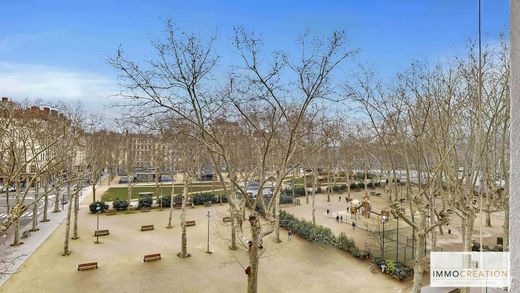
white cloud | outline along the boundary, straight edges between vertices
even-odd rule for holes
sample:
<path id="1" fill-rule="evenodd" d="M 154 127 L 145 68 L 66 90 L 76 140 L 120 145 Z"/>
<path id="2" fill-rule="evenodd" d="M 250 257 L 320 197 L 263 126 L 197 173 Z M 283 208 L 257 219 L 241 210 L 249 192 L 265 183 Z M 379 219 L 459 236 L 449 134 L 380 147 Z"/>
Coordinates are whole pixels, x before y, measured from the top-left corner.
<path id="1" fill-rule="evenodd" d="M 56 99 L 75 101 L 79 100 L 88 108 L 93 109 L 108 105 L 107 98 L 118 92 L 118 86 L 117 81 L 110 77 L 88 72 L 44 65 L 4 62 L 0 61 L 0 95 L 18 99 L 26 98 L 51 100 Z"/>

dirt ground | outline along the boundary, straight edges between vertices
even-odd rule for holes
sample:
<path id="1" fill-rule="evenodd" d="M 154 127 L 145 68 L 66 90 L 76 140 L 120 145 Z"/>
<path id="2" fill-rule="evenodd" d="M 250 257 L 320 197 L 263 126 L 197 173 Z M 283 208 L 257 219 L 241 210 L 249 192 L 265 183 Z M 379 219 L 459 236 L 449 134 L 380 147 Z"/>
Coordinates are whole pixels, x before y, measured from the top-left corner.
<path id="1" fill-rule="evenodd" d="M 180 210 L 174 210 L 174 229 L 166 229 L 169 210 L 120 214 L 113 216 L 100 215 L 100 229 L 110 229 L 110 236 L 100 237 L 101 244 L 95 244 L 93 232 L 96 228 L 96 216 L 88 213 L 89 197 L 81 205 L 79 224 L 80 239 L 71 241 L 71 255 L 62 257 L 65 223 L 61 225 L 10 279 L 0 288 L 0 292 L 143 292 L 245 292 L 247 279 L 243 268 L 247 266 L 247 253 L 243 247 L 232 253 L 228 248 L 229 228 L 221 222 L 228 206 L 199 207 L 188 210 L 187 220 L 196 220 L 196 226 L 187 228 L 190 258 L 182 259 L 175 256 L 180 250 L 180 229 L 179 220 Z M 264 241 L 264 253 L 260 262 L 259 281 L 259 292 L 406 292 L 412 283 L 403 283 L 381 273 L 371 273 L 366 262 L 361 261 L 335 248 L 317 245 L 296 237 L 288 242 L 286 231 L 282 230 L 283 243 L 275 244 L 270 237 Z M 96 270 L 77 272 L 78 263 L 97 261 L 100 267 Z M 163 260 L 154 262 L 142 263 L 143 254 L 162 253 Z M 214 253 L 206 255 L 207 231 L 207 210 L 212 214 L 210 222 L 210 250 Z M 155 224 L 155 231 L 140 232 L 140 225 Z M 320 219 L 319 224 L 326 219 Z"/>

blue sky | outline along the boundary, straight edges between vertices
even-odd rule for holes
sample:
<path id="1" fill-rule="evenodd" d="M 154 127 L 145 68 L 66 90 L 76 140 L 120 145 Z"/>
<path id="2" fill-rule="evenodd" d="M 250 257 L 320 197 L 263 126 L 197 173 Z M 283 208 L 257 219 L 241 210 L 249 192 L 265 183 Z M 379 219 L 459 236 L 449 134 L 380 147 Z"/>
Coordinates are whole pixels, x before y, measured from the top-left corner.
<path id="1" fill-rule="evenodd" d="M 166 19 L 171 18 L 185 31 L 192 32 L 205 36 L 216 31 L 219 37 L 218 44 L 222 60 L 229 63 L 234 57 L 229 45 L 234 25 L 243 26 L 263 36 L 267 49 L 284 49 L 291 53 L 295 53 L 294 39 L 307 28 L 314 34 L 325 34 L 337 30 L 345 30 L 353 47 L 362 50 L 356 60 L 377 70 L 381 76 L 388 77 L 404 69 L 413 61 L 418 59 L 433 62 L 463 52 L 467 37 L 476 37 L 477 1 L 455 0 L 337 1 L 320 0 L 308 1 L 265 0 L 261 1 L 178 1 L 140 0 L 68 1 L 0 0 L 0 95 L 16 98 L 59 98 L 71 100 L 79 99 L 90 109 L 101 107 L 107 96 L 117 91 L 117 80 L 114 72 L 106 63 L 107 57 L 112 56 L 121 44 L 134 59 L 151 58 L 150 40 L 160 38 Z M 509 32 L 509 0 L 482 0 L 484 42 L 497 43 L 499 32 Z"/>

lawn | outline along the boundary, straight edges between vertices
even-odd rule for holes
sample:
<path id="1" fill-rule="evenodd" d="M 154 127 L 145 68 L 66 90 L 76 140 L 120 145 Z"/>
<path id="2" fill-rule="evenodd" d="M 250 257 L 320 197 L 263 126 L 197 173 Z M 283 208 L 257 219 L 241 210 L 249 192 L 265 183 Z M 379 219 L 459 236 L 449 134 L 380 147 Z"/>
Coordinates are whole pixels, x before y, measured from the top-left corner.
<path id="1" fill-rule="evenodd" d="M 112 201 L 117 198 L 123 199 L 127 199 L 128 187 L 112 187 L 107 190 L 102 196 L 102 201 Z M 155 192 L 155 188 L 154 184 L 149 186 L 134 186 L 132 190 L 132 199 L 136 199 L 140 197 L 137 195 L 141 192 Z M 196 184 L 189 187 L 189 192 L 212 192 L 212 184 Z M 159 192 L 163 195 L 171 195 L 171 185 L 170 185 L 160 187 Z M 181 194 L 183 188 L 182 184 L 175 184 L 174 189 L 174 194 Z M 215 190 L 220 190 L 222 186 L 215 184 Z M 220 194 L 217 191 L 216 194 Z"/>

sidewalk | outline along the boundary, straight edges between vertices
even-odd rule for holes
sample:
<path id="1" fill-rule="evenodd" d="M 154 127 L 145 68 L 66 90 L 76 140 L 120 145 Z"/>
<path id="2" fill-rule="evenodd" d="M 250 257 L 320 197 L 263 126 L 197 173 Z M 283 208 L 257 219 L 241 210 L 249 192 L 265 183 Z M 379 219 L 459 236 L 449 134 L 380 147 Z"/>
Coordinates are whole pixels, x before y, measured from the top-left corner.
<path id="1" fill-rule="evenodd" d="M 58 213 L 49 212 L 48 215 L 49 222 L 41 223 L 40 221 L 38 224 L 39 231 L 32 232 L 28 238 L 20 240 L 25 243 L 16 247 L 8 245 L 13 242 L 14 235 L 9 237 L 0 248 L 5 256 L 9 256 L 9 258 L 16 258 L 8 267 L 8 273 L 0 277 L 0 287 L 10 278 L 12 274 L 17 272 L 18 270 L 24 263 L 57 228 L 63 223 L 67 216 L 67 210 L 68 204 L 72 204 L 74 202 L 71 202 L 63 206 L 63 210 Z M 92 193 L 92 186 L 88 186 L 81 189 L 79 198 L 80 206 L 83 200 Z M 28 223 L 26 226 L 20 227 L 20 231 L 24 231 L 29 230 L 32 224 Z M 100 181 L 106 180 L 104 176 Z M 99 183 L 97 186 L 100 187 Z"/>

